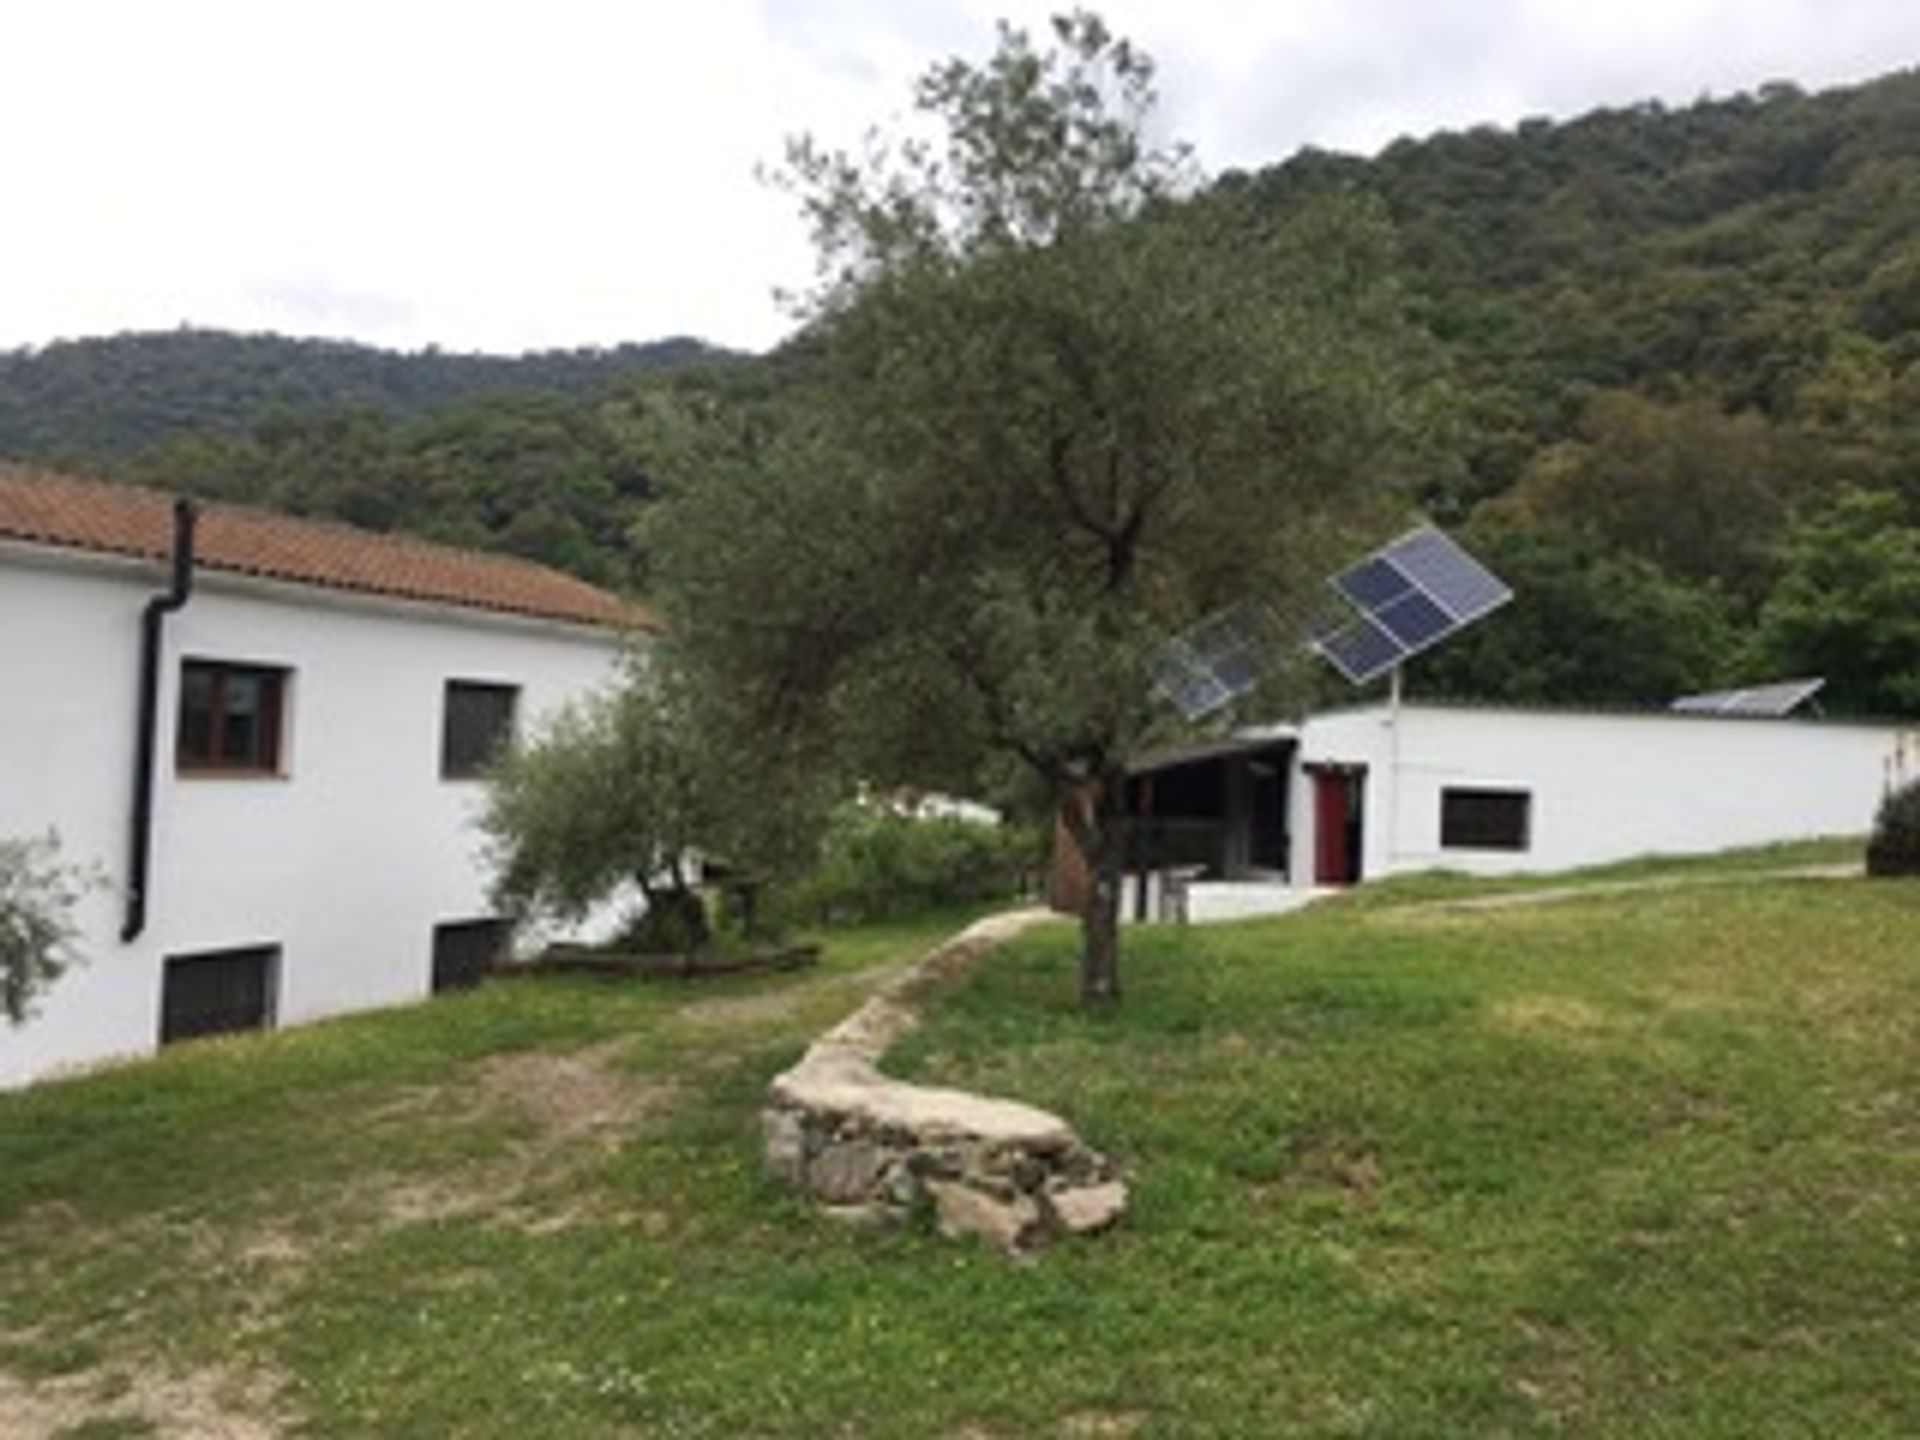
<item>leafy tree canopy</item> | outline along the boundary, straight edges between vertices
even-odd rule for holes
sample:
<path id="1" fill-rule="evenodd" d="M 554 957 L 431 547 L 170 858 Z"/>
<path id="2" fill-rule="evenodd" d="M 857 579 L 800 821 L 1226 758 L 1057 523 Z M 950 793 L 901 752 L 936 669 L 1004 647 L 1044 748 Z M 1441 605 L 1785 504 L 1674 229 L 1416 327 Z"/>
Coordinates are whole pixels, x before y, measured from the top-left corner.
<path id="1" fill-rule="evenodd" d="M 1784 574 L 1760 614 L 1756 650 L 1768 673 L 1824 676 L 1829 683 L 1821 698 L 1829 707 L 1856 713 L 1903 715 L 1920 714 L 1920 527 L 1907 523 L 1901 502 L 1889 495 L 1854 491 L 1841 496 L 1831 508 L 1792 529 L 1784 546 Z"/>
<path id="2" fill-rule="evenodd" d="M 73 958 L 67 948 L 77 933 L 72 921 L 73 908 L 98 879 L 92 872 L 61 860 L 58 838 L 50 834 L 34 838 L 0 838 L 0 1015 L 15 1026 L 28 1019 L 37 998 L 66 971 Z"/>
<path id="3" fill-rule="evenodd" d="M 491 772 L 481 826 L 489 840 L 496 902 L 510 914 L 577 920 L 629 887 L 640 895 L 661 942 L 696 947 L 707 939 L 704 910 L 694 891 L 689 864 L 717 858 L 759 876 L 787 875 L 806 862 L 825 818 L 827 778 L 788 764 L 776 745 L 746 742 L 724 697 L 704 692 L 668 649 L 631 657 L 623 683 L 562 712 L 544 733 L 500 761 Z"/>
<path id="4" fill-rule="evenodd" d="M 821 368 L 761 430 L 742 424 L 704 442 L 705 473 L 664 506 L 651 532 L 676 624 L 762 715 L 830 728 L 874 781 L 935 783 L 996 753 L 1015 756 L 1043 781 L 1096 877 L 1084 925 L 1082 998 L 1117 997 L 1118 808 L 1126 758 L 1171 723 L 1152 691 L 1146 660 L 1169 633 L 1217 607 L 1254 597 L 1284 609 L 1317 582 L 1345 525 L 1386 508 L 1425 461 L 1425 395 L 1411 361 L 1423 352 L 1390 272 L 1390 242 L 1373 208 L 1331 199 L 1266 220 L 1225 199 L 1162 205 L 1188 182 L 1183 154 L 1148 142 L 1149 60 L 1084 12 L 1057 21 L 1048 48 L 1008 27 L 988 63 L 948 62 L 922 79 L 918 107 L 939 138 L 905 142 L 862 163 L 798 143 L 791 177 L 816 225 L 824 276 L 812 310 Z"/>

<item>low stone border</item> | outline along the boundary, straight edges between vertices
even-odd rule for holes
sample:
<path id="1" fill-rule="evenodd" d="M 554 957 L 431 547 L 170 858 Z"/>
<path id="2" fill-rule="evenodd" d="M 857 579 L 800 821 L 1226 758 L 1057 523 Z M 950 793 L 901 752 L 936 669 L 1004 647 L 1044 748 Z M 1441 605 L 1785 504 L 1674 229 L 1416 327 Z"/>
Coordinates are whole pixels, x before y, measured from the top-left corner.
<path id="1" fill-rule="evenodd" d="M 738 956 L 704 956 L 696 954 L 635 954 L 608 952 L 580 946 L 554 945 L 532 960 L 501 967 L 493 973 L 500 975 L 585 974 L 614 978 L 673 979 L 791 971 L 809 967 L 817 963 L 821 954 L 818 945 L 802 945 Z"/>
<path id="2" fill-rule="evenodd" d="M 931 952 L 811 1045 L 800 1061 L 772 1081 L 762 1118 L 768 1169 L 850 1218 L 899 1218 L 923 1203 L 932 1203 L 944 1233 L 978 1235 L 1008 1251 L 1026 1251 L 1057 1234 L 1092 1233 L 1115 1223 L 1126 1205 L 1127 1189 L 1105 1157 L 1085 1145 L 1059 1117 L 1025 1104 L 890 1079 L 877 1069 L 884 1052 L 918 1023 L 920 1006 L 935 988 L 966 970 L 982 954 L 1050 914 L 1038 909 L 1013 912 L 978 922 Z"/>

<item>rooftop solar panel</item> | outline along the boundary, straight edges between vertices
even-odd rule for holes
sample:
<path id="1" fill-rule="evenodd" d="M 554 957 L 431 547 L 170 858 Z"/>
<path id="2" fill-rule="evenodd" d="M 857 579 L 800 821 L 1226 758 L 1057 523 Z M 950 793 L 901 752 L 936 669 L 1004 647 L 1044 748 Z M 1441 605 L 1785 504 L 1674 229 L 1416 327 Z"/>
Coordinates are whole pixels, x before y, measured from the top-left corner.
<path id="1" fill-rule="evenodd" d="M 1670 708 L 1680 713 L 1733 715 L 1764 718 L 1779 718 L 1789 715 L 1812 699 L 1824 686 L 1824 678 L 1817 677 L 1777 682 L 1760 686 L 1685 696 L 1673 701 Z"/>

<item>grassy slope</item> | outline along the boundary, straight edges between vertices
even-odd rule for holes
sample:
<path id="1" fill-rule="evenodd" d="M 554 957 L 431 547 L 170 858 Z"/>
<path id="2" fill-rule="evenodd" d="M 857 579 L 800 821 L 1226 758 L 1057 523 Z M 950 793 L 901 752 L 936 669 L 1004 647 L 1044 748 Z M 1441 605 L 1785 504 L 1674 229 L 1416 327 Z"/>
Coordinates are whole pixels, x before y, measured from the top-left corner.
<path id="1" fill-rule="evenodd" d="M 256 1041 L 212 1046 L 0 1102 L 0 1370 L 116 1396 L 150 1370 L 255 1370 L 279 1379 L 278 1413 L 317 1435 L 1405 1435 L 1438 1434 L 1906 1435 L 1920 1433 L 1920 1182 L 1919 887 L 1837 880 L 1665 891 L 1470 914 L 1340 902 L 1278 922 L 1130 936 L 1128 1000 L 1116 1016 L 1090 1021 L 1069 1008 L 1067 931 L 1042 930 L 996 959 L 912 1041 L 901 1067 L 1058 1107 L 1135 1172 L 1136 1204 L 1121 1232 L 1020 1266 L 922 1234 L 844 1232 L 758 1177 L 753 1119 L 763 1081 L 856 992 L 844 976 L 928 937 L 903 931 L 837 953 L 825 976 L 686 991 L 538 983 Z M 587 1049 L 623 1081 L 623 1129 L 572 1131 L 513 1101 L 517 1056 Z"/>

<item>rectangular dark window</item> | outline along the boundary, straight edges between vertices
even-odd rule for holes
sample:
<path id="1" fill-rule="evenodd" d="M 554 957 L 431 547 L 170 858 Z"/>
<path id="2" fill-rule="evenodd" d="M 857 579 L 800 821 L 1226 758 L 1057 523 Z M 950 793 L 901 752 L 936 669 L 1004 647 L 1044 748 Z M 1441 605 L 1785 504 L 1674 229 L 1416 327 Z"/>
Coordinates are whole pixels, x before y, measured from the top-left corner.
<path id="1" fill-rule="evenodd" d="M 479 984 L 483 977 L 506 953 L 509 936 L 508 921 L 489 918 L 440 924 L 434 927 L 431 984 L 433 992 L 471 988 Z"/>
<path id="2" fill-rule="evenodd" d="M 183 773 L 204 772 L 279 774 L 286 671 L 277 668 L 187 659 L 182 666 L 176 745 L 176 768 Z"/>
<path id="3" fill-rule="evenodd" d="M 164 963 L 159 1041 L 163 1045 L 198 1037 L 268 1028 L 273 1022 L 279 952 L 277 947 L 265 946 L 169 957 Z"/>
<path id="4" fill-rule="evenodd" d="M 441 772 L 444 779 L 476 778 L 512 739 L 518 690 L 513 686 L 467 681 L 451 680 L 446 683 L 443 719 Z"/>
<path id="5" fill-rule="evenodd" d="M 1530 793 L 1525 791 L 1449 788 L 1441 791 L 1441 844 L 1443 848 L 1524 851 L 1530 847 Z"/>

